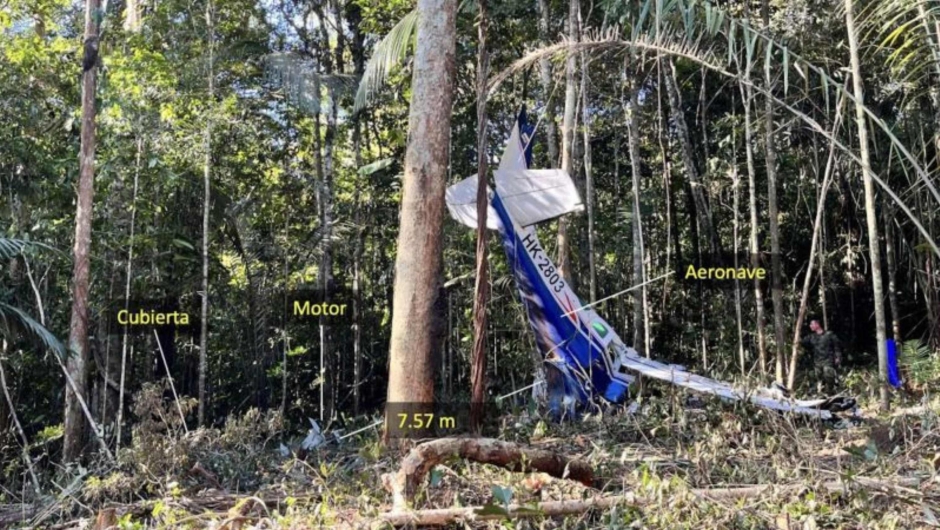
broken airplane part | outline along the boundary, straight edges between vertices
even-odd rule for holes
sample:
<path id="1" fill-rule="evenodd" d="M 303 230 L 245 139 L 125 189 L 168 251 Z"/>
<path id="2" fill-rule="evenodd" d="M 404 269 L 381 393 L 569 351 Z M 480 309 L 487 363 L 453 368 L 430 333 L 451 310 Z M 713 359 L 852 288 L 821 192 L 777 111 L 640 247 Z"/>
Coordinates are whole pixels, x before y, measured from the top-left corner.
<path id="1" fill-rule="evenodd" d="M 535 127 L 527 123 L 524 108 L 514 127 L 495 175 L 496 190 L 487 188 L 490 199 L 486 226 L 499 232 L 535 337 L 536 344 L 548 370 L 549 404 L 553 411 L 570 410 L 574 404 L 591 402 L 596 396 L 612 403 L 622 403 L 628 396 L 628 388 L 637 375 L 657 379 L 697 392 L 715 395 L 725 400 L 748 401 L 762 407 L 830 419 L 835 411 L 845 410 L 854 406 L 854 400 L 839 397 L 826 400 L 799 401 L 789 398 L 785 389 L 777 388 L 746 391 L 725 383 L 690 373 L 681 366 L 663 363 L 641 356 L 633 349 L 625 345 L 605 320 L 589 307 L 583 305 L 562 277 L 538 240 L 534 225 L 583 208 L 577 189 L 568 174 L 561 170 L 529 170 L 531 162 L 531 138 Z M 448 188 L 446 202 L 452 218 L 471 228 L 477 228 L 476 196 L 477 179 L 476 174 Z"/>

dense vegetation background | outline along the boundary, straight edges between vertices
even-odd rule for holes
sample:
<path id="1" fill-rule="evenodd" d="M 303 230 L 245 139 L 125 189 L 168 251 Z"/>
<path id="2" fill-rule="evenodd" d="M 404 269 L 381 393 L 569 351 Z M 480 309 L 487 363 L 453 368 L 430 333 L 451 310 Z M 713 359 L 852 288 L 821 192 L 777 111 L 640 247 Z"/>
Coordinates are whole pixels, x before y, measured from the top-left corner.
<path id="1" fill-rule="evenodd" d="M 0 0 L 0 250 L 4 404 L 0 408 L 0 499 L 20 499 L 31 486 L 24 454 L 44 485 L 63 460 L 87 463 L 102 451 L 87 425 L 73 454 L 63 455 L 66 359 L 54 336 L 67 343 L 73 306 L 72 263 L 78 189 L 83 72 L 97 71 L 96 134 L 86 364 L 68 367 L 108 448 L 129 447 L 152 418 L 139 403 L 172 376 L 163 398 L 187 417 L 188 426 L 221 426 L 252 409 L 281 412 L 277 432 L 300 432 L 311 417 L 339 426 L 380 410 L 386 396 L 396 253 L 400 204 L 412 81 L 415 4 L 396 0 L 146 0 L 106 2 L 87 16 L 100 27 L 96 62 L 83 64 L 85 5 L 61 0 Z M 885 308 L 888 336 L 902 342 L 908 382 L 931 385 L 940 341 L 940 273 L 938 268 L 940 117 L 940 8 L 932 1 L 854 2 L 859 65 L 851 63 L 844 3 L 822 0 L 705 3 L 513 0 L 489 5 L 485 15 L 490 83 L 486 156 L 495 161 L 523 104 L 538 122 L 534 167 L 568 167 L 582 191 L 589 213 L 566 218 L 567 242 L 556 246 L 557 222 L 540 228 L 543 242 L 566 266 L 566 274 L 586 301 L 601 299 L 717 250 L 744 255 L 756 244 L 781 283 L 726 289 L 703 289 L 670 277 L 602 303 L 598 311 L 636 348 L 716 377 L 747 377 L 760 385 L 789 376 L 794 331 L 805 333 L 803 311 L 817 316 L 846 343 L 848 370 L 875 371 L 879 363 L 875 305 Z M 437 318 L 409 325 L 435 335 L 436 396 L 469 400 L 476 234 L 446 220 Z M 532 384 L 534 346 L 498 241 L 492 237 L 487 330 L 487 394 L 501 395 Z M 458 6 L 448 184 L 477 172 L 479 5 L 468 1 Z M 123 298 L 177 298 L 189 308 L 202 304 L 204 260 L 207 274 L 206 334 L 120 334 L 108 329 L 107 311 Z M 323 327 L 285 320 L 286 293 L 306 286 L 353 290 L 357 325 Z M 868 213 L 876 220 L 883 296 L 874 290 Z M 869 163 L 876 182 L 867 204 L 861 168 Z M 858 116 L 853 76 L 860 78 L 866 96 Z M 566 39 L 580 47 L 538 50 Z M 200 393 L 200 355 L 206 358 L 204 390 Z M 866 124 L 869 142 L 859 144 L 859 125 Z"/>

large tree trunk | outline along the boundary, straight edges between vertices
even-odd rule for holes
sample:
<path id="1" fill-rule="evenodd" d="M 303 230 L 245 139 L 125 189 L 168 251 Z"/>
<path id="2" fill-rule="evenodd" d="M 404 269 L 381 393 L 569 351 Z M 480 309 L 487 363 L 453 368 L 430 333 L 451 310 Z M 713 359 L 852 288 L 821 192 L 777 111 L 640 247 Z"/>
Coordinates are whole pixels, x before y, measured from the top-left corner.
<path id="1" fill-rule="evenodd" d="M 80 166 L 75 229 L 72 299 L 69 339 L 70 353 L 67 364 L 67 375 L 74 383 L 74 388 L 67 386 L 65 404 L 63 458 L 65 462 L 72 462 L 81 456 L 83 444 L 84 422 L 79 402 L 87 391 L 87 366 L 90 355 L 88 340 L 88 303 L 90 279 L 90 256 L 95 167 L 97 69 L 99 42 L 99 0 L 86 0 L 85 13 L 84 48 L 82 66 L 82 100 Z"/>
<path id="2" fill-rule="evenodd" d="M 488 234 L 486 225 L 489 200 L 487 194 L 488 171 L 487 162 L 486 137 L 487 120 L 486 111 L 486 85 L 488 66 L 486 43 L 486 0 L 479 0 L 477 68 L 477 151 L 478 181 L 476 199 L 477 222 L 476 267 L 473 314 L 474 338 L 471 356 L 471 427 L 478 434 L 482 428 L 486 378 L 486 342 L 487 320 L 486 309 L 489 293 L 489 286 L 487 252 Z"/>
<path id="3" fill-rule="evenodd" d="M 409 122 L 409 138 L 405 162 L 393 301 L 388 396 L 388 403 L 432 403 L 434 398 L 434 359 L 437 340 L 434 325 L 438 318 L 439 278 L 442 262 L 442 228 L 452 107 L 455 52 L 455 30 L 456 0 L 418 0 L 419 17 Z"/>
<path id="4" fill-rule="evenodd" d="M 201 288 L 202 292 L 200 314 L 200 344 L 198 384 L 198 422 L 200 426 L 204 425 L 207 405 L 206 382 L 207 374 L 208 308 L 209 286 L 208 282 L 209 270 L 209 243 L 210 229 L 209 225 L 210 209 L 210 199 L 212 132 L 212 119 L 211 110 L 207 118 L 204 141 L 205 143 L 203 180 L 204 188 L 202 230 L 202 261 Z M 214 106 L 214 50 L 212 0 L 206 3 L 205 17 L 207 26 L 208 54 L 208 80 L 209 102 L 210 107 Z"/>
<path id="5" fill-rule="evenodd" d="M 864 108 L 864 95 L 855 25 L 853 0 L 844 0 L 846 26 L 849 43 L 857 126 L 864 184 L 866 216 L 869 245 L 869 255 L 871 266 L 873 295 L 875 308 L 876 334 L 879 369 L 881 408 L 885 410 L 889 409 L 889 401 L 887 375 L 886 327 L 880 258 L 880 249 L 875 200 L 869 150 L 867 124 Z"/>
<path id="6" fill-rule="evenodd" d="M 572 174 L 574 158 L 575 120 L 577 103 L 576 96 L 576 79 L 577 57 L 574 53 L 568 52 L 566 60 L 566 69 L 565 102 L 562 129 L 562 138 L 561 169 L 570 175 Z M 563 216 L 558 220 L 557 251 L 558 255 L 556 261 L 558 273 L 571 285 L 573 277 L 570 263 L 569 220 L 567 216 Z M 569 0 L 569 11 L 567 23 L 569 41 L 573 43 L 578 41 L 579 0 Z"/>

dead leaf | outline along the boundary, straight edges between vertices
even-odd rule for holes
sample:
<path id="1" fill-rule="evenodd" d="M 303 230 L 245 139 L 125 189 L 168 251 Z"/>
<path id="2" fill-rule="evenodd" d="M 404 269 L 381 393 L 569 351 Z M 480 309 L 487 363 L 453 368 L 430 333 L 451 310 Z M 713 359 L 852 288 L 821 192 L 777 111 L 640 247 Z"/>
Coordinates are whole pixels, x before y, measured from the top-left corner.
<path id="1" fill-rule="evenodd" d="M 522 484 L 525 489 L 533 493 L 537 493 L 547 484 L 552 480 L 552 477 L 546 473 L 532 473 L 523 479 Z"/>

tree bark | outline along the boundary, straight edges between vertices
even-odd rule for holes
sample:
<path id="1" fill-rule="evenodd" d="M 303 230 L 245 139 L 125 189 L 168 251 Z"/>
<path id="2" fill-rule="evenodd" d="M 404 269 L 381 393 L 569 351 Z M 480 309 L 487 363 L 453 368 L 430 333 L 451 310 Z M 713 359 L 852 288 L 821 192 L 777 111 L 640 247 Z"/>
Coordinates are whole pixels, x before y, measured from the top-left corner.
<path id="1" fill-rule="evenodd" d="M 207 374 L 208 312 L 209 285 L 208 281 L 209 273 L 209 244 L 210 230 L 209 223 L 211 198 L 210 193 L 212 152 L 212 109 L 214 105 L 215 92 L 214 77 L 214 47 L 212 1 L 206 3 L 205 18 L 207 26 L 208 56 L 208 71 L 209 113 L 207 117 L 204 140 L 205 144 L 203 180 L 204 188 L 202 228 L 202 257 L 201 288 L 202 292 L 200 314 L 200 344 L 198 386 L 198 425 L 204 426 L 207 405 L 206 382 Z"/>
<path id="2" fill-rule="evenodd" d="M 486 139 L 487 118 L 486 111 L 486 84 L 488 72 L 488 62 L 486 46 L 486 27 L 487 23 L 486 0 L 478 0 L 479 11 L 478 28 L 477 72 L 477 160 L 478 172 L 476 202 L 477 222 L 476 267 L 473 312 L 474 339 L 471 354 L 471 428 L 475 433 L 481 432 L 483 420 L 483 404 L 485 397 L 486 373 L 487 316 L 486 311 L 489 294 L 489 286 L 487 252 L 488 235 L 487 226 L 487 214 L 489 202 L 487 191 L 488 173 Z"/>
<path id="3" fill-rule="evenodd" d="M 878 356 L 881 406 L 882 410 L 889 410 L 889 401 L 887 373 L 886 328 L 880 256 L 880 249 L 875 200 L 869 150 L 867 124 L 864 108 L 864 94 L 855 24 L 853 0 L 844 0 L 846 26 L 849 43 L 857 126 L 865 196 L 866 219 L 867 223 L 873 294 L 875 310 L 876 335 Z"/>
<path id="4" fill-rule="evenodd" d="M 577 56 L 570 50 L 567 55 L 565 74 L 566 78 L 565 93 L 565 102 L 562 129 L 562 140 L 561 169 L 570 175 L 573 171 L 575 128 L 575 120 L 577 103 L 576 96 L 576 80 Z M 569 220 L 568 216 L 563 216 L 558 220 L 557 251 L 558 255 L 556 261 L 558 272 L 568 283 L 572 285 L 571 262 L 570 264 Z M 569 0 L 569 11 L 567 23 L 568 38 L 571 43 L 579 41 L 578 24 L 580 0 Z"/>
<path id="5" fill-rule="evenodd" d="M 88 302 L 90 283 L 90 259 L 95 169 L 97 71 L 99 42 L 99 0 L 86 0 L 85 13 L 84 47 L 82 65 L 82 101 L 81 124 L 80 167 L 75 228 L 72 299 L 69 339 L 70 354 L 67 363 L 67 375 L 74 383 L 74 387 L 66 387 L 63 460 L 68 463 L 77 460 L 82 454 L 85 424 L 79 402 L 87 391 L 87 365 L 90 358 L 88 339 Z"/>
<path id="6" fill-rule="evenodd" d="M 455 30 L 456 0 L 418 0 L 419 17 L 409 120 L 409 139 L 405 160 L 392 313 L 388 403 L 432 403 L 434 398 L 434 362 L 436 339 L 434 325 L 438 317 L 439 277 L 442 261 L 442 228 L 449 146 L 455 62 Z"/>

